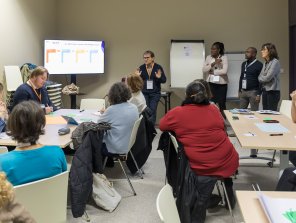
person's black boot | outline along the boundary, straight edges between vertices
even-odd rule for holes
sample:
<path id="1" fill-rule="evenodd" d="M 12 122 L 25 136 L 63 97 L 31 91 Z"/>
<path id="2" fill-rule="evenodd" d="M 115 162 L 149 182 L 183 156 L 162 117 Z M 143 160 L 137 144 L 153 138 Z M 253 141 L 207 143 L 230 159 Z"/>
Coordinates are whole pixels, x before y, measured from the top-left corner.
<path id="1" fill-rule="evenodd" d="M 221 196 L 214 194 L 213 193 L 210 197 L 210 198 L 207 203 L 207 209 L 209 209 L 216 208 L 222 200 Z"/>
<path id="2" fill-rule="evenodd" d="M 225 178 L 224 181 L 225 186 L 227 195 L 228 195 L 229 200 L 231 208 L 234 209 L 234 208 L 236 204 L 236 200 L 233 189 L 233 185 L 232 178 Z M 228 206 L 225 194 L 224 197 L 225 195 L 225 201 L 226 203 L 225 208 L 228 210 L 229 209 Z"/>

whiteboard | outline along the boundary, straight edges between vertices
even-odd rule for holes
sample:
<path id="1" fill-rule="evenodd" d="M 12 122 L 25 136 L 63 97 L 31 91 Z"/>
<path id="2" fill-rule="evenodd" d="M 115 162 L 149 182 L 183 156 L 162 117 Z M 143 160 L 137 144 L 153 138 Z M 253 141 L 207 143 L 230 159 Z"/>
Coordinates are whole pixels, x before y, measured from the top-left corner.
<path id="1" fill-rule="evenodd" d="M 225 55 L 227 56 L 228 60 L 228 73 L 227 71 L 229 81 L 228 85 L 227 94 L 227 98 L 238 98 L 239 81 L 241 72 L 241 67 L 242 63 L 246 60 L 244 52 L 231 52 L 227 53 L 226 51 Z"/>
<path id="2" fill-rule="evenodd" d="M 23 81 L 19 66 L 4 66 L 5 75 L 7 91 L 15 91 L 22 83 L 23 85 Z"/>
<path id="3" fill-rule="evenodd" d="M 205 53 L 204 42 L 203 40 L 194 40 L 190 41 L 182 40 L 171 40 L 170 59 L 170 63 L 171 85 L 172 88 L 184 88 L 191 82 L 196 79 L 203 79 L 203 74 L 202 69 L 205 57 Z"/>

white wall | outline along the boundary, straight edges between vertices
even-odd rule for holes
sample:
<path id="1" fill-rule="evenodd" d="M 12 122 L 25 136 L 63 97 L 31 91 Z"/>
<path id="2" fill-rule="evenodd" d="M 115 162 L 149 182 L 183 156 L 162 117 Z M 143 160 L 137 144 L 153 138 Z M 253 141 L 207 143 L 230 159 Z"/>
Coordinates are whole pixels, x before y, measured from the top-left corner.
<path id="1" fill-rule="evenodd" d="M 142 54 L 144 50 L 150 49 L 156 52 L 156 61 L 162 64 L 168 77 L 168 84 L 163 88 L 167 88 L 170 82 L 169 67 L 169 52 L 171 39 L 205 39 L 207 55 L 211 44 L 215 41 L 223 41 L 227 51 L 243 51 L 249 46 L 254 46 L 260 49 L 262 44 L 266 42 L 274 42 L 278 49 L 281 63 L 284 70 L 281 80 L 282 94 L 284 98 L 288 98 L 288 75 L 289 71 L 288 60 L 288 0 L 248 0 L 229 0 L 225 1 L 217 0 L 181 0 L 152 0 L 148 1 L 130 0 L 121 1 L 113 0 L 59 0 L 58 5 L 58 37 L 66 39 L 83 39 L 88 40 L 97 39 L 106 41 L 106 72 L 102 77 L 94 76 L 89 76 L 85 78 L 79 78 L 77 84 L 81 86 L 83 92 L 88 93 L 87 97 L 102 97 L 113 82 L 120 80 L 120 77 L 132 71 L 142 63 Z M 179 104 L 184 95 L 184 91 L 178 91 L 173 97 L 173 105 Z M 159 105 L 159 116 L 163 114 L 163 106 Z"/>
<path id="2" fill-rule="evenodd" d="M 0 81 L 3 82 L 3 65 L 21 65 L 27 62 L 30 62 L 39 65 L 43 65 L 43 40 L 46 38 L 54 38 L 56 35 L 56 0 L 1 0 L 0 3 L 0 67 Z"/>
<path id="3" fill-rule="evenodd" d="M 106 40 L 106 73 L 100 76 L 94 75 L 89 75 L 83 78 L 78 77 L 77 83 L 83 92 L 88 94 L 82 97 L 100 97 L 104 96 L 113 82 L 120 80 L 122 76 L 132 71 L 142 63 L 142 53 L 147 49 L 153 50 L 156 54 L 156 61 L 162 64 L 168 77 L 168 83 L 163 87 L 168 90 L 170 81 L 169 68 L 169 52 L 171 39 L 204 39 L 206 44 L 206 51 L 208 55 L 210 46 L 215 41 L 223 41 L 227 51 L 241 51 L 250 46 L 260 48 L 262 43 L 269 42 L 275 43 L 278 49 L 281 63 L 284 70 L 281 80 L 282 96 L 288 99 L 288 0 L 229 0 L 225 1 L 217 0 L 186 0 L 182 1 L 176 0 L 152 0 L 148 2 L 136 0 L 128 0 L 122 1 L 110 0 L 0 0 L 0 26 L 1 30 L 0 39 L 0 81 L 2 78 L 4 65 L 21 65 L 26 62 L 31 62 L 37 64 L 42 64 L 43 58 L 43 40 L 49 38 L 95 40 Z M 184 95 L 184 91 L 176 91 L 172 98 L 173 105 L 178 105 Z M 70 82 L 65 76 L 50 78 L 65 83 Z M 163 115 L 163 106 L 159 105 L 159 116 Z M 69 97 L 65 97 L 66 105 L 69 105 Z"/>

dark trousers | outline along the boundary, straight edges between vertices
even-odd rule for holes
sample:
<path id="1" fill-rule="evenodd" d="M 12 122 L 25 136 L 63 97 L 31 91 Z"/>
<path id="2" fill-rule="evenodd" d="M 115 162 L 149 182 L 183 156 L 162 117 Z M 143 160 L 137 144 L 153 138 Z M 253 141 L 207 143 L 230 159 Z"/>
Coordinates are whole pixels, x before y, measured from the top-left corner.
<path id="1" fill-rule="evenodd" d="M 147 106 L 151 109 L 152 113 L 151 117 L 151 121 L 154 125 L 156 121 L 157 108 L 158 104 L 158 103 L 160 99 L 161 95 L 159 91 L 158 93 L 143 93 L 144 96 L 146 101 Z"/>
<path id="2" fill-rule="evenodd" d="M 226 110 L 226 101 L 227 89 L 228 85 L 226 84 L 221 84 L 209 83 L 211 91 L 213 95 L 213 98 L 211 99 L 214 103 L 218 104 L 220 111 L 224 118 L 225 118 L 224 110 Z"/>
<path id="3" fill-rule="evenodd" d="M 187 183 L 182 186 L 186 187 L 183 189 L 186 195 L 183 198 L 182 205 L 189 208 L 184 209 L 185 211 L 191 213 L 183 213 L 183 215 L 186 218 L 181 220 L 187 223 L 204 223 L 206 218 L 206 212 L 207 204 L 209 200 L 215 185 L 217 181 L 217 177 L 207 176 L 197 176 L 192 170 L 190 174 L 189 174 Z"/>
<path id="4" fill-rule="evenodd" d="M 262 94 L 262 98 L 263 110 L 270 110 L 277 111 L 278 105 L 280 98 L 280 91 L 267 91 L 263 90 Z"/>
<path id="5" fill-rule="evenodd" d="M 242 89 L 240 96 L 240 108 L 243 109 L 247 109 L 249 104 L 250 104 L 252 112 L 253 111 L 257 111 L 259 107 L 259 102 L 256 101 L 257 91 L 258 90 L 244 90 Z"/>
<path id="6" fill-rule="evenodd" d="M 294 166 L 296 167 L 296 151 L 289 151 L 289 159 Z"/>

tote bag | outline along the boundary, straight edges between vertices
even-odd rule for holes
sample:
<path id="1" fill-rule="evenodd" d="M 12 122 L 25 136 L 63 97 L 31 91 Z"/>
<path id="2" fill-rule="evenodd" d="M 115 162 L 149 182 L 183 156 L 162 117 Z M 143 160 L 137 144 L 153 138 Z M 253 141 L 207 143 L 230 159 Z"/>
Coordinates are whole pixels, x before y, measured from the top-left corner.
<path id="1" fill-rule="evenodd" d="M 109 182 L 109 181 L 104 174 L 94 173 L 93 174 L 93 189 L 92 196 L 96 204 L 103 209 L 108 211 L 111 212 L 115 210 L 115 209 L 118 205 L 121 199 L 121 195 L 113 188 L 113 184 Z"/>

